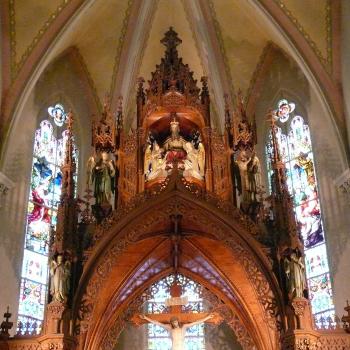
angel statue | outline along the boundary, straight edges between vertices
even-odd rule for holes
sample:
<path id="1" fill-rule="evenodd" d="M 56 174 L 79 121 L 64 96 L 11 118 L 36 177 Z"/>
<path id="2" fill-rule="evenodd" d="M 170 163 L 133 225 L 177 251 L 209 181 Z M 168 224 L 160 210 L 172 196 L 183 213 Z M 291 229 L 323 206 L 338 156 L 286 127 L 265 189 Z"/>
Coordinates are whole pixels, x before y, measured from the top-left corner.
<path id="1" fill-rule="evenodd" d="M 250 188 L 248 176 L 248 165 L 251 160 L 251 157 L 249 157 L 246 151 L 242 150 L 239 154 L 237 160 L 234 162 L 237 164 L 239 180 L 240 184 L 239 192 L 241 196 L 243 204 L 244 203 L 248 203 L 250 202 L 249 189 Z"/>
<path id="2" fill-rule="evenodd" d="M 200 174 L 203 178 L 205 174 L 205 150 L 204 146 L 202 142 L 199 142 L 198 147 L 198 161 L 200 173 Z"/>
<path id="3" fill-rule="evenodd" d="M 50 261 L 50 275 L 51 279 L 50 288 L 50 293 L 54 301 L 63 303 L 67 301 L 69 292 L 70 284 L 69 282 L 70 276 L 71 265 L 69 260 L 64 261 L 64 258 L 62 254 L 58 254 L 57 256 Z"/>
<path id="4" fill-rule="evenodd" d="M 190 176 L 202 180 L 203 178 L 200 171 L 199 161 L 199 157 L 200 155 L 198 150 L 196 150 L 191 142 L 187 142 L 184 147 L 187 154 L 186 158 L 184 161 L 184 176 Z"/>
<path id="5" fill-rule="evenodd" d="M 90 157 L 88 161 L 88 180 L 89 184 L 94 184 L 94 189 L 95 205 L 99 206 L 103 204 L 111 204 L 111 199 L 115 189 L 114 178 L 116 174 L 116 169 L 113 161 L 109 159 L 109 156 L 107 152 L 102 152 L 100 159 L 96 162 L 95 157 Z"/>
<path id="6" fill-rule="evenodd" d="M 257 197 L 260 189 L 261 189 L 261 169 L 260 162 L 258 158 L 255 153 L 256 152 L 253 152 L 247 165 L 247 172 L 248 188 L 250 196 L 250 200 L 254 202 L 255 202 L 259 201 Z"/>
<path id="7" fill-rule="evenodd" d="M 152 151 L 152 145 L 148 143 L 146 146 L 144 157 L 144 172 L 146 179 L 151 171 L 151 167 Z"/>
<path id="8" fill-rule="evenodd" d="M 297 250 L 294 251 L 288 256 L 284 259 L 284 267 L 287 278 L 288 293 L 292 298 L 297 297 L 304 297 L 304 291 L 306 287 L 305 267 L 302 255 Z"/>
<path id="9" fill-rule="evenodd" d="M 147 146 L 145 154 L 145 175 L 147 180 L 151 180 L 156 178 L 159 177 L 166 177 L 167 173 L 165 169 L 166 167 L 166 162 L 164 157 L 163 156 L 163 149 L 161 148 L 160 147 L 156 141 L 154 141 L 153 144 L 153 149 L 151 152 L 151 148 Z"/>

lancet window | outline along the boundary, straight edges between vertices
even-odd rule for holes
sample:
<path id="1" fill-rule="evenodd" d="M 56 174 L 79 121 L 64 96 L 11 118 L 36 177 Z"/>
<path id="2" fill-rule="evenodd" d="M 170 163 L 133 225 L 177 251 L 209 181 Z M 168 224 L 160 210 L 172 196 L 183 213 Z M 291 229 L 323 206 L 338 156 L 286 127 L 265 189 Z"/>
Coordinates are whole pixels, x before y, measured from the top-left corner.
<path id="1" fill-rule="evenodd" d="M 65 126 L 66 114 L 64 108 L 60 103 L 48 108 L 49 119 L 42 120 L 39 127 L 35 132 L 32 167 L 27 212 L 22 269 L 18 317 L 18 324 L 22 323 L 22 328 L 31 333 L 40 330 L 41 322 L 44 317 L 44 310 L 47 296 L 48 268 L 48 250 L 50 239 L 50 234 L 56 225 L 57 211 L 61 193 L 62 174 L 60 168 L 64 161 L 67 132 Z M 77 149 L 74 155 L 77 161 Z"/>
<path id="2" fill-rule="evenodd" d="M 305 250 L 305 260 L 309 294 L 313 313 L 317 325 L 328 324 L 330 318 L 334 321 L 334 308 L 330 273 L 327 255 L 326 243 L 317 183 L 317 178 L 314 166 L 314 157 L 309 127 L 303 117 L 294 114 L 295 104 L 284 99 L 279 101 L 276 112 L 277 120 L 277 136 L 280 154 L 286 166 L 286 173 L 289 192 L 293 196 L 294 211 L 303 241 Z M 273 152 L 270 133 L 266 148 L 269 177 L 272 177 L 271 157 Z"/>
<path id="3" fill-rule="evenodd" d="M 164 312 L 167 307 L 166 302 L 171 296 L 170 289 L 175 281 L 175 275 L 171 275 L 156 283 L 151 287 L 152 291 L 152 297 L 147 304 L 147 312 L 156 314 Z M 187 299 L 187 304 L 183 306 L 183 311 L 198 312 L 203 312 L 204 307 L 202 299 L 200 295 L 201 286 L 193 281 L 182 275 L 178 275 L 176 280 L 178 284 L 182 286 L 183 294 Z M 164 328 L 160 326 L 152 324 L 147 324 L 148 344 L 148 350 L 172 350 L 172 344 L 169 332 Z M 185 339 L 185 350 L 205 350 L 204 322 L 193 326 L 187 329 Z"/>

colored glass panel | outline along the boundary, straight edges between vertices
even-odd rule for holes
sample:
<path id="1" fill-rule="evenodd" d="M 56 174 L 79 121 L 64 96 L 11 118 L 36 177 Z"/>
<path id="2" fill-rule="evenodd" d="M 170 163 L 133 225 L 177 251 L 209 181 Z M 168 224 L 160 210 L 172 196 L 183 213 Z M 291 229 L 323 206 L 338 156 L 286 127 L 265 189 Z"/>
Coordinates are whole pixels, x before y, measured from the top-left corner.
<path id="1" fill-rule="evenodd" d="M 165 303 L 166 299 L 170 298 L 170 287 L 174 281 L 174 276 L 171 275 L 152 286 L 152 298 L 147 304 L 147 313 L 159 313 L 164 312 L 166 307 Z M 189 279 L 179 274 L 177 282 L 182 286 L 183 293 L 188 299 L 188 303 L 183 308 L 190 309 L 194 312 L 198 312 L 203 311 L 203 303 L 200 294 L 200 285 Z M 148 350 L 172 350 L 172 344 L 169 332 L 165 329 L 159 326 L 152 324 L 148 324 Z M 187 329 L 185 339 L 185 350 L 205 350 L 204 324 L 199 324 Z"/>
<path id="2" fill-rule="evenodd" d="M 308 279 L 309 291 L 309 297 L 311 302 L 312 308 L 314 313 L 324 312 L 330 310 L 334 308 L 332 297 L 332 290 L 330 281 L 330 277 L 328 273 L 327 273 L 320 276 Z"/>
<path id="3" fill-rule="evenodd" d="M 47 289 L 48 271 L 48 249 L 51 231 L 57 224 L 57 209 L 59 204 L 61 192 L 62 176 L 60 168 L 64 161 L 67 136 L 67 131 L 59 127 L 64 125 L 66 117 L 63 106 L 58 104 L 54 107 L 49 107 L 49 115 L 54 118 L 55 126 L 48 120 L 42 121 L 35 133 L 30 189 L 27 214 L 27 220 L 24 249 L 24 255 L 22 267 L 22 276 L 20 293 L 18 322 L 25 324 L 26 331 L 39 327 L 44 315 L 44 308 Z M 76 160 L 78 155 L 77 150 L 74 149 Z M 32 326 L 35 322 L 36 327 Z"/>
<path id="4" fill-rule="evenodd" d="M 40 283 L 34 282 L 24 278 L 22 278 L 21 284 L 20 295 L 19 314 L 24 316 L 28 316 L 35 319 L 42 320 L 44 316 L 44 311 L 46 292 L 46 286 Z"/>
<path id="5" fill-rule="evenodd" d="M 48 247 L 49 239 L 51 228 L 51 211 L 48 207 L 39 205 L 35 202 L 28 202 L 27 230 L 25 240 L 25 248 L 41 254 L 48 254 Z"/>
<path id="6" fill-rule="evenodd" d="M 276 130 L 279 151 L 285 164 L 288 189 L 293 198 L 294 207 L 296 218 L 304 244 L 305 250 L 305 261 L 309 290 L 309 296 L 312 307 L 312 311 L 316 319 L 316 324 L 320 323 L 319 320 L 329 317 L 334 320 L 334 308 L 325 240 L 325 236 L 323 228 L 322 217 L 317 187 L 317 178 L 315 173 L 311 139 L 309 127 L 301 116 L 295 116 L 289 120 L 290 114 L 294 109 L 295 105 L 284 100 L 283 104 L 287 106 L 285 115 L 280 110 L 281 100 L 278 105 L 276 115 L 281 123 Z M 266 148 L 266 155 L 268 166 L 268 173 L 271 180 L 274 175 L 271 166 L 271 159 L 273 152 L 270 132 Z M 272 191 L 272 186 L 270 182 L 270 191 Z M 290 105 L 294 106 L 290 109 Z"/>
<path id="7" fill-rule="evenodd" d="M 327 257 L 326 246 L 323 244 L 312 248 L 305 251 L 306 273 L 308 278 L 309 278 L 321 275 L 328 272 L 328 261 Z"/>
<path id="8" fill-rule="evenodd" d="M 47 264 L 48 258 L 44 255 L 36 253 L 26 249 L 24 252 L 24 256 L 22 268 L 22 277 L 39 283 L 45 284 L 47 280 L 47 271 L 48 269 Z"/>

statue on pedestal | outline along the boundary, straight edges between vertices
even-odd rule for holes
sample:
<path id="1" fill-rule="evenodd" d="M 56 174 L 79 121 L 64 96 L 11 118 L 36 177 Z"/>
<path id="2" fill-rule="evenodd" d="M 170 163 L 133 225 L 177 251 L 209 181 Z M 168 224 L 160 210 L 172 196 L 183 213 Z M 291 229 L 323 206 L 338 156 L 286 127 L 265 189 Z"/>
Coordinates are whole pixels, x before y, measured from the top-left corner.
<path id="1" fill-rule="evenodd" d="M 108 204 L 111 205 L 112 197 L 114 193 L 114 178 L 116 173 L 116 169 L 113 161 L 109 159 L 109 156 L 107 152 L 102 152 L 100 159 L 96 162 L 95 157 L 90 157 L 88 164 L 89 183 L 94 185 L 94 189 L 95 205 L 99 206 Z"/>
<path id="2" fill-rule="evenodd" d="M 293 298 L 295 297 L 300 298 L 304 298 L 304 291 L 306 288 L 305 265 L 302 256 L 298 250 L 293 250 L 289 256 L 284 259 L 284 267 L 287 278 L 287 282 L 288 294 Z"/>
<path id="3" fill-rule="evenodd" d="M 59 254 L 50 261 L 50 276 L 51 278 L 50 291 L 53 301 L 63 303 L 67 302 L 69 292 L 70 284 L 70 275 L 71 265 L 69 260 L 65 260 L 63 254 Z"/>
<path id="4" fill-rule="evenodd" d="M 246 151 L 242 150 L 240 152 L 236 161 L 237 166 L 238 166 L 240 181 L 240 188 L 238 189 L 242 199 L 243 204 L 244 203 L 249 203 L 250 201 L 250 194 L 249 190 L 250 188 L 248 176 L 248 165 L 251 160 Z"/>
<path id="5" fill-rule="evenodd" d="M 247 165 L 247 169 L 248 189 L 249 193 L 250 201 L 255 202 L 259 201 L 257 197 L 261 188 L 261 169 L 260 162 L 258 158 L 255 153 L 256 152 L 253 152 Z"/>

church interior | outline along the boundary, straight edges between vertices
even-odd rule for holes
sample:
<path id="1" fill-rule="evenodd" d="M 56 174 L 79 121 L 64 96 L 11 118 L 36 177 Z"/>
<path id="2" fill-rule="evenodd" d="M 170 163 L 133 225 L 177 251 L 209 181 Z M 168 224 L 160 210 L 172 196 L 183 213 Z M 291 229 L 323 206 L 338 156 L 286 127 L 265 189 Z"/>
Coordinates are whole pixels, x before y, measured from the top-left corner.
<path id="1" fill-rule="evenodd" d="M 350 73 L 350 0 L 2 0 L 0 4 L 1 16 L 0 94 L 0 350 L 350 350 Z"/>

